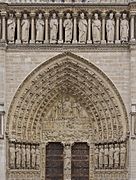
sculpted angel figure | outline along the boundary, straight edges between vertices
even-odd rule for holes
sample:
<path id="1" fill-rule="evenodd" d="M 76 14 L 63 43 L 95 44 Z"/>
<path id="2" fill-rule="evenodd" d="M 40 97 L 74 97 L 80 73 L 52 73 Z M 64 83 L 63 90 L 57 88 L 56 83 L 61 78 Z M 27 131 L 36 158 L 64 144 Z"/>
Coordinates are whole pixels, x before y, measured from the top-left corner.
<path id="1" fill-rule="evenodd" d="M 98 14 L 96 12 L 94 15 L 94 19 L 92 23 L 92 28 L 93 42 L 95 43 L 99 43 L 101 39 L 101 22 L 98 18 Z"/>
<path id="2" fill-rule="evenodd" d="M 66 15 L 66 19 L 64 20 L 64 24 L 63 25 L 65 29 L 65 43 L 70 43 L 72 39 L 72 37 L 73 25 L 70 13 L 67 13 Z"/>
<path id="3" fill-rule="evenodd" d="M 80 15 L 80 19 L 78 23 L 79 31 L 79 43 L 86 43 L 87 37 L 87 19 L 86 21 L 84 13 L 81 13 Z"/>
<path id="4" fill-rule="evenodd" d="M 36 42 L 40 42 L 38 43 L 43 42 L 44 36 L 44 20 L 42 18 L 42 13 L 39 13 L 38 18 L 36 22 Z"/>
<path id="5" fill-rule="evenodd" d="M 52 17 L 50 21 L 50 43 L 56 43 L 57 41 L 58 27 L 58 21 L 56 13 L 53 13 Z"/>
<path id="6" fill-rule="evenodd" d="M 29 39 L 29 34 L 30 22 L 26 13 L 24 14 L 23 15 L 23 19 L 21 23 L 22 33 L 22 42 L 24 43 L 28 43 Z"/>
<path id="7" fill-rule="evenodd" d="M 128 42 L 129 30 L 129 23 L 127 19 L 127 14 L 125 13 L 123 13 L 122 18 L 120 24 L 120 37 L 122 42 Z"/>
<path id="8" fill-rule="evenodd" d="M 108 19 L 106 24 L 107 38 L 108 43 L 113 43 L 114 41 L 115 25 L 115 22 L 113 17 L 113 13 L 110 13 L 109 15 L 109 19 Z"/>
<path id="9" fill-rule="evenodd" d="M 15 28 L 16 24 L 15 19 L 13 13 L 11 13 L 10 12 L 9 17 L 7 21 L 7 38 L 9 43 L 13 43 L 15 38 Z"/>

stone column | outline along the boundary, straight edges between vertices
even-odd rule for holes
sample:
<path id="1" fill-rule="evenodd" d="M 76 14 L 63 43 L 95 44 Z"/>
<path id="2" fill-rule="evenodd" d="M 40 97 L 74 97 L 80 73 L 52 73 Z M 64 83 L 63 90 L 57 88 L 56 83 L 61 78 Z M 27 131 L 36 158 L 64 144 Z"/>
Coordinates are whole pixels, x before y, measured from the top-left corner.
<path id="1" fill-rule="evenodd" d="M 120 15 L 121 17 L 120 13 L 117 12 L 115 15 L 116 19 L 116 35 L 115 42 L 116 44 L 120 44 L 119 35 L 119 25 L 120 25 L 119 21 Z"/>
<path id="2" fill-rule="evenodd" d="M 1 41 L 4 42 L 6 42 L 6 13 L 7 15 L 6 11 L 2 11 L 1 13 L 2 19 L 2 37 Z"/>
<path id="3" fill-rule="evenodd" d="M 134 25 L 135 13 L 131 13 L 130 16 L 130 40 L 131 42 L 135 41 L 134 33 L 135 29 L 134 31 Z"/>
<path id="4" fill-rule="evenodd" d="M 64 144 L 64 180 L 70 180 L 71 178 L 71 148 L 72 144 Z"/>
<path id="5" fill-rule="evenodd" d="M 21 44 L 21 23 L 20 19 L 21 17 L 21 13 L 17 12 L 16 14 L 17 22 L 17 37 L 16 44 Z"/>
<path id="6" fill-rule="evenodd" d="M 106 31 L 105 28 L 106 24 L 105 26 L 106 22 L 105 24 L 106 13 L 102 13 L 101 15 L 102 19 L 102 37 L 101 44 L 106 44 L 105 35 Z"/>
<path id="7" fill-rule="evenodd" d="M 58 43 L 60 43 L 58 44 L 63 43 L 63 24 L 62 23 L 63 13 L 59 13 L 59 38 Z"/>
<path id="8" fill-rule="evenodd" d="M 77 13 L 73 13 L 74 23 L 74 28 L 73 35 L 73 39 L 72 43 L 75 44 L 77 43 L 77 18 L 78 14 Z"/>
<path id="9" fill-rule="evenodd" d="M 90 13 L 88 13 L 87 17 L 88 15 L 88 35 L 87 44 L 92 44 L 91 35 L 91 22 L 92 14 Z"/>
<path id="10" fill-rule="evenodd" d="M 90 154 L 89 163 L 89 180 L 94 180 L 95 179 L 94 176 L 94 163 L 95 165 L 94 160 L 94 143 L 88 143 L 89 148 L 90 146 L 90 151 L 89 156 Z"/>
<path id="11" fill-rule="evenodd" d="M 49 43 L 49 27 L 48 23 L 49 19 L 49 13 L 44 13 L 45 21 L 45 38 L 44 42 L 45 44 Z"/>
<path id="12" fill-rule="evenodd" d="M 31 14 L 30 12 L 31 22 L 31 38 L 30 43 L 35 43 L 35 15 L 36 15 L 33 11 Z"/>

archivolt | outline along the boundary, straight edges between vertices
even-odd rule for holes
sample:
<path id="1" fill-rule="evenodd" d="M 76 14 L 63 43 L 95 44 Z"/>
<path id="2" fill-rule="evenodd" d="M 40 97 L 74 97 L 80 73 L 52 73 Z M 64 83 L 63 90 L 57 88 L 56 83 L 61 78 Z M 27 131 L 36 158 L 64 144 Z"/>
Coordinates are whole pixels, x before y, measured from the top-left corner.
<path id="1" fill-rule="evenodd" d="M 28 140 L 39 141 L 40 137 L 40 125 L 42 120 L 46 115 L 50 108 L 57 100 L 62 94 L 69 94 L 75 98 L 79 102 L 81 106 L 85 108 L 92 122 L 93 128 L 95 135 L 97 141 L 110 141 L 114 140 L 117 141 L 120 139 L 125 138 L 128 130 L 128 122 L 124 105 L 120 96 L 117 90 L 113 84 L 102 71 L 100 71 L 97 67 L 90 63 L 86 60 L 71 53 L 63 53 L 47 61 L 34 70 L 25 80 L 21 85 L 17 91 L 14 97 L 9 110 L 7 124 L 7 132 L 10 138 L 14 138 L 18 140 Z"/>

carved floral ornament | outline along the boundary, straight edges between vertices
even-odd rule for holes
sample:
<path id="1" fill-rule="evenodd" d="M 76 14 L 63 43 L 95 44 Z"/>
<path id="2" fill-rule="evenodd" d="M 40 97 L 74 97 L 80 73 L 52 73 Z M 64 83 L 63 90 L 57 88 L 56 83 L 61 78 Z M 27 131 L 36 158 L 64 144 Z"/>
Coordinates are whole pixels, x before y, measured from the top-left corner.
<path id="1" fill-rule="evenodd" d="M 92 140 L 96 142 L 115 141 L 125 140 L 128 132 L 128 122 L 124 105 L 119 94 L 111 81 L 97 68 L 92 64 L 85 60 L 71 53 L 65 53 L 57 56 L 44 63 L 31 73 L 21 85 L 17 91 L 9 110 L 7 122 L 7 132 L 9 139 L 15 139 L 18 141 L 30 141 L 34 142 L 45 141 L 74 141 L 81 140 L 80 137 L 83 137 L 83 141 Z M 78 114 L 79 110 L 81 114 Z M 75 124 L 71 122 L 75 122 Z"/>

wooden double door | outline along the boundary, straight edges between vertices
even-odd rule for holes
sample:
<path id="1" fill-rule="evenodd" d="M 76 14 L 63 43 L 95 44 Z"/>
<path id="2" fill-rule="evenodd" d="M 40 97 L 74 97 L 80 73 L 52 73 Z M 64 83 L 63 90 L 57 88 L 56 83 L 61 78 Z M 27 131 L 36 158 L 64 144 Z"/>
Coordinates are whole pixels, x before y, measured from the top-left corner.
<path id="1" fill-rule="evenodd" d="M 46 180 L 65 180 L 64 175 L 65 171 L 64 164 L 64 148 L 62 144 L 58 142 L 59 143 L 50 142 L 46 147 Z M 86 144 L 88 143 L 74 143 L 72 147 L 71 148 L 71 167 L 70 165 L 71 171 L 71 180 L 89 180 L 89 146 Z"/>

